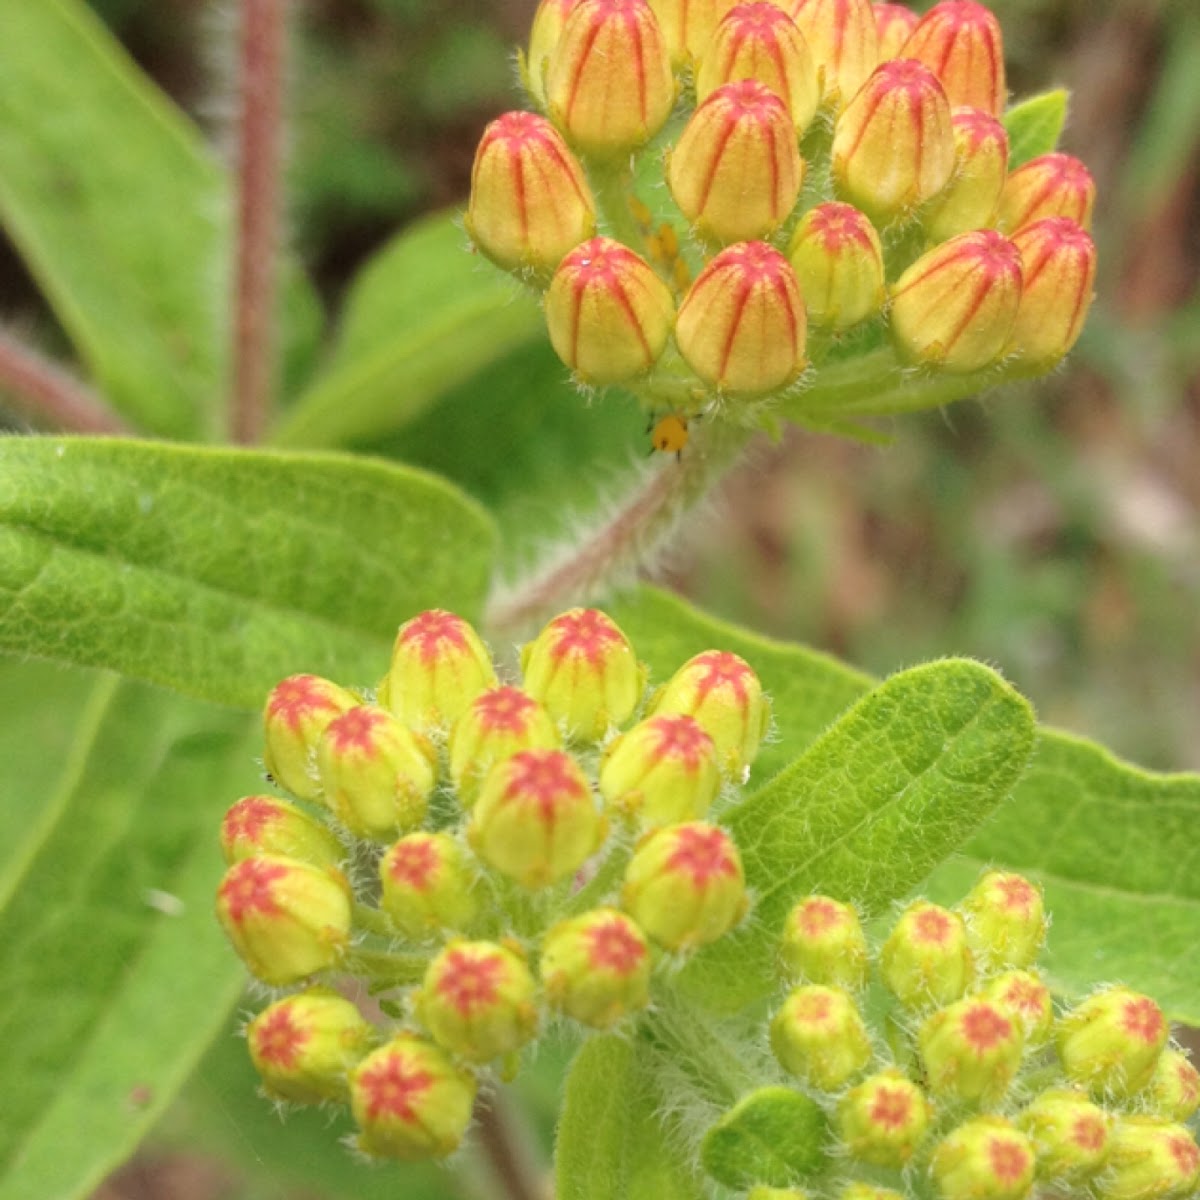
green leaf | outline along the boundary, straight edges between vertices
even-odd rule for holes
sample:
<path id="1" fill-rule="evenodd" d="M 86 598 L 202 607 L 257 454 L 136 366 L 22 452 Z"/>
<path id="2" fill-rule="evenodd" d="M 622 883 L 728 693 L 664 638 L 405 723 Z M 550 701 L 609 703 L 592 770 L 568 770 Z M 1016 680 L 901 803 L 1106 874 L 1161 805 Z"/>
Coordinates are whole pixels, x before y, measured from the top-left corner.
<path id="1" fill-rule="evenodd" d="M 774 948 L 788 911 L 803 894 L 823 890 L 853 900 L 869 915 L 909 892 L 973 833 L 980 822 L 1009 794 L 1028 761 L 1035 735 L 1032 711 L 1026 701 L 992 670 L 972 661 L 950 659 L 903 671 L 876 688 L 763 788 L 721 814 L 722 822 L 738 843 L 755 905 L 752 919 L 696 957 L 680 977 L 692 993 L 720 1012 L 736 1010 L 774 989 Z"/>
<path id="2" fill-rule="evenodd" d="M 828 1164 L 825 1148 L 829 1124 L 821 1108 L 807 1096 L 788 1087 L 764 1087 L 744 1097 L 705 1133 L 701 1148 L 701 1161 L 706 1173 L 727 1187 L 746 1190 L 757 1183 L 786 1188 L 820 1172 Z"/>
<path id="3" fill-rule="evenodd" d="M 1053 921 L 1042 965 L 1055 988 L 1078 996 L 1101 982 L 1123 981 L 1153 995 L 1173 1019 L 1200 1025 L 1200 960 L 1195 952 L 1200 935 L 1200 775 L 1153 775 L 1119 761 L 1098 746 L 1060 733 L 1043 733 L 1030 770 L 1010 802 L 966 845 L 967 860 L 948 864 L 934 876 L 935 891 L 941 898 L 959 900 L 983 866 L 999 862 L 1042 883 Z"/>
<path id="4" fill-rule="evenodd" d="M 1012 171 L 1031 159 L 1055 151 L 1066 119 L 1069 94 L 1065 89 L 1056 89 L 1029 98 L 1009 108 L 1004 116 L 1004 123 L 1009 139 L 1009 167 Z"/>
<path id="5" fill-rule="evenodd" d="M 431 217 L 398 237 L 367 266 L 350 295 L 338 342 L 326 369 L 283 420 L 273 439 L 282 446 L 346 445 L 393 432 L 408 423 L 452 387 L 469 378 L 516 346 L 543 334 L 539 306 L 502 273 L 468 252 L 465 237 L 449 216 Z"/>
<path id="6" fill-rule="evenodd" d="M 93 698 L 59 794 L 48 799 L 54 817 L 6 887 L 10 899 L 0 914 L 0 965 L 7 999 L 0 1010 L 0 1076 L 5 1082 L 5 1120 L 0 1123 L 0 1200 L 63 1200 L 87 1194 L 134 1146 L 186 1078 L 241 990 L 244 973 L 212 919 L 212 895 L 221 870 L 214 832 L 224 806 L 255 782 L 252 729 L 246 718 L 109 678 Z M 23 795 L 29 806 L 42 798 Z"/>
<path id="7" fill-rule="evenodd" d="M 200 449 L 117 440 L 8 439 L 0 443 L 0 650 L 85 665 L 102 666 L 220 703 L 256 709 L 277 680 L 298 670 L 333 674 L 349 683 L 371 683 L 382 673 L 397 623 L 421 608 L 445 605 L 472 619 L 486 590 L 494 534 L 485 515 L 447 484 L 417 472 L 359 459 Z"/>
<path id="8" fill-rule="evenodd" d="M 652 1197 L 656 1200 L 699 1200 L 705 1193 L 675 1139 L 667 1137 L 663 1124 L 662 1105 L 648 1063 L 647 1051 L 628 1038 L 609 1035 L 590 1038 L 576 1057 L 567 1080 L 556 1148 L 556 1200 L 628 1200 L 632 1197 Z"/>

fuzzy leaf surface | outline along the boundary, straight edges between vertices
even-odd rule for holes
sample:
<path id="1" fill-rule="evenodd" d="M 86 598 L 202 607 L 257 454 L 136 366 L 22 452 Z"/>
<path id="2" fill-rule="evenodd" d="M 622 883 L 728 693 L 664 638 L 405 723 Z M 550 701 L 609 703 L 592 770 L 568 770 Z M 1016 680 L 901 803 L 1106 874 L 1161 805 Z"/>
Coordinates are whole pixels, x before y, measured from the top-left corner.
<path id="1" fill-rule="evenodd" d="M 1056 89 L 1029 98 L 1011 107 L 1004 115 L 1003 122 L 1009 137 L 1009 169 L 1014 170 L 1031 159 L 1055 151 L 1066 120 L 1069 93 L 1064 89 Z"/>
<path id="2" fill-rule="evenodd" d="M 491 562 L 493 529 L 483 512 L 448 484 L 422 473 L 360 459 L 191 448 L 120 440 L 10 438 L 0 443 L 0 650 L 111 669 L 219 703 L 256 709 L 278 679 L 301 670 L 335 675 L 349 682 L 372 683 L 385 667 L 391 638 L 401 620 L 427 606 L 449 606 L 471 619 L 481 604 Z"/>

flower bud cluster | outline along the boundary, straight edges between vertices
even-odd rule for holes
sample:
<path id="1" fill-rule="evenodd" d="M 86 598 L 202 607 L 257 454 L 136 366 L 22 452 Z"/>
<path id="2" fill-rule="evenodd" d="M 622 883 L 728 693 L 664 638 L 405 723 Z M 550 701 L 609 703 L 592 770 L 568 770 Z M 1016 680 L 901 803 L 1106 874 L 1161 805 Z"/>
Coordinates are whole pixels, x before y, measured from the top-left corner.
<path id="1" fill-rule="evenodd" d="M 1104 986 L 1077 1003 L 1058 1010 L 1035 966 L 1049 925 L 1039 887 L 1016 873 L 989 869 L 955 909 L 919 899 L 897 915 L 873 954 L 855 908 L 823 894 L 804 897 L 792 908 L 782 931 L 778 962 L 786 988 L 769 1024 L 769 1041 L 781 1072 L 826 1109 L 836 1141 L 829 1158 L 835 1172 L 822 1196 L 932 1195 L 941 1200 L 1020 1200 L 1037 1195 L 1086 1195 L 1098 1200 L 1171 1200 L 1194 1195 L 1200 1180 L 1200 1148 L 1188 1124 L 1200 1108 L 1200 1076 L 1185 1054 L 1169 1045 L 1167 1021 L 1153 999 L 1120 986 Z"/>
<path id="2" fill-rule="evenodd" d="M 628 637 L 603 611 L 576 608 L 553 619 L 520 653 L 520 679 L 505 683 L 477 632 L 452 612 L 425 611 L 399 628 L 387 673 L 375 691 L 348 689 L 311 675 L 294 676 L 275 686 L 264 709 L 264 761 L 278 793 L 243 797 L 227 811 L 219 835 L 228 869 L 217 891 L 217 917 L 251 973 L 263 984 L 284 991 L 246 1027 L 250 1053 L 268 1095 L 287 1103 L 344 1103 L 359 1125 L 358 1146 L 369 1154 L 402 1159 L 441 1157 L 459 1145 L 470 1120 L 481 1073 L 494 1068 L 509 1078 L 541 1026 L 553 1017 L 604 1030 L 633 1019 L 650 1005 L 656 971 L 721 937 L 743 919 L 750 905 L 738 848 L 716 820 L 722 795 L 745 781 L 769 723 L 767 700 L 752 668 L 735 654 L 714 650 L 696 655 L 654 691 Z M 374 1025 L 334 985 L 349 978 L 379 995 L 395 1024 Z"/>
<path id="3" fill-rule="evenodd" d="M 509 111 L 487 126 L 477 150 L 465 226 L 477 250 L 542 293 L 550 343 L 579 383 L 590 386 L 625 385 L 652 407 L 661 396 L 690 396 L 696 409 L 771 397 L 814 381 L 830 346 L 872 326 L 891 339 L 900 363 L 943 372 L 975 372 L 998 364 L 1024 373 L 1047 371 L 1078 339 L 1092 296 L 1096 252 L 1088 232 L 1095 190 L 1086 166 L 1069 155 L 1054 152 L 1011 167 L 1003 118 L 1008 100 L 1002 33 L 995 15 L 977 0 L 939 0 L 922 17 L 902 4 L 839 0 L 541 0 L 521 68 L 533 111 Z"/>

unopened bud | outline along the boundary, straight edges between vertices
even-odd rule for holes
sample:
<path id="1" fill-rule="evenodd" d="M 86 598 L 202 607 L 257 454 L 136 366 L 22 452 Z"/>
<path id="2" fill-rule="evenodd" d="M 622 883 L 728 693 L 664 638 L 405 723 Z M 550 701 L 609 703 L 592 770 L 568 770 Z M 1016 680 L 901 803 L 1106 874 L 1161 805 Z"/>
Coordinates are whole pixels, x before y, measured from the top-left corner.
<path id="1" fill-rule="evenodd" d="M 1025 1041 L 1020 1023 L 994 1003 L 977 997 L 969 997 L 931 1014 L 922 1025 L 917 1038 L 930 1089 L 936 1095 L 991 1104 L 1002 1098 L 1020 1067 Z"/>
<path id="2" fill-rule="evenodd" d="M 336 867 L 346 858 L 346 851 L 331 831 L 295 805 L 269 795 L 251 795 L 238 800 L 227 812 L 221 824 L 220 843 L 227 865 L 264 854 L 295 858 L 321 867 Z"/>
<path id="3" fill-rule="evenodd" d="M 561 742 L 556 725 L 542 705 L 524 691 L 508 686 L 488 690 L 475 698 L 453 726 L 449 740 L 449 772 L 463 807 L 470 807 L 478 793 L 481 781 L 493 764 L 521 750 L 560 748 Z"/>
<path id="4" fill-rule="evenodd" d="M 283 680 L 270 693 L 264 711 L 264 765 L 271 776 L 282 787 L 301 799 L 312 800 L 320 794 L 315 765 L 315 746 L 326 726 L 335 718 L 358 704 L 359 700 L 348 691 L 329 681 L 313 675 L 296 675 Z"/>
<path id="5" fill-rule="evenodd" d="M 605 1029 L 648 1004 L 651 957 L 646 938 L 631 918 L 613 909 L 597 909 L 553 926 L 543 940 L 539 971 L 549 1005 L 588 1026 Z"/>
<path id="6" fill-rule="evenodd" d="M 808 1194 L 799 1188 L 782 1188 L 765 1185 L 756 1185 L 747 1193 L 746 1200 L 808 1200 Z"/>
<path id="7" fill-rule="evenodd" d="M 771 1021 L 770 1039 L 773 1052 L 785 1070 L 810 1086 L 826 1091 L 837 1090 L 869 1062 L 871 1054 L 869 1037 L 853 999 L 844 990 L 816 985 L 806 985 L 794 989 Z"/>
<path id="8" fill-rule="evenodd" d="M 844 1185 L 836 1194 L 836 1200 L 907 1200 L 902 1194 L 892 1189 L 885 1188 L 862 1182 L 852 1182 Z"/>
<path id="9" fill-rule="evenodd" d="M 791 0 L 785 6 L 809 46 L 818 68 L 824 103 L 839 109 L 855 94 L 878 64 L 878 37 L 870 0 Z"/>
<path id="10" fill-rule="evenodd" d="M 1161 1009 L 1151 998 L 1123 987 L 1113 987 L 1092 995 L 1060 1019 L 1057 1036 L 1059 1056 L 1067 1076 L 1095 1091 L 1111 1092 L 1119 1096 L 1133 1094 L 1151 1079 L 1168 1037 L 1168 1026 Z"/>
<path id="11" fill-rule="evenodd" d="M 269 1096 L 303 1105 L 345 1098 L 347 1091 L 347 1072 L 363 1057 L 376 1037 L 374 1027 L 362 1016 L 354 1004 L 329 989 L 314 989 L 282 999 L 268 1007 L 248 1024 L 246 1035 L 250 1056 Z"/>
<path id="12" fill-rule="evenodd" d="M 913 210 L 939 193 L 951 178 L 955 164 L 955 146 L 950 105 L 939 81 L 925 65 L 906 58 L 882 63 L 850 101 L 836 121 L 832 146 L 832 165 L 835 188 L 840 196 L 865 212 L 879 225 L 905 218 Z"/>
<path id="13" fill-rule="evenodd" d="M 820 87 L 816 65 L 807 43 L 787 13 L 778 5 L 764 1 L 740 4 L 728 12 L 717 27 L 714 37 L 703 52 L 696 71 L 696 101 L 702 102 L 721 85 L 748 79 L 757 80 L 777 95 L 786 106 L 797 131 L 803 134 L 815 116 L 820 100 Z"/>
<path id="14" fill-rule="evenodd" d="M 545 77 L 549 59 L 557 45 L 568 17 L 581 0 L 540 0 L 533 19 L 528 50 L 524 63 L 524 80 L 537 106 L 544 109 L 546 104 L 545 87 Z"/>
<path id="15" fill-rule="evenodd" d="M 902 1167 L 907 1164 L 926 1133 L 932 1114 L 931 1106 L 921 1089 L 894 1067 L 869 1077 L 845 1094 L 838 1106 L 838 1126 L 843 1141 L 852 1156 L 864 1162 L 879 1166 Z"/>
<path id="16" fill-rule="evenodd" d="M 769 724 L 770 710 L 759 679 L 749 664 L 733 652 L 710 650 L 697 655 L 684 664 L 653 698 L 651 704 L 651 715 L 680 714 L 691 716 L 712 738 L 723 770 L 731 776 L 744 777 L 756 756 Z"/>
<path id="17" fill-rule="evenodd" d="M 1022 256 L 1010 240 L 993 230 L 981 230 L 956 236 L 923 255 L 902 274 L 892 289 L 891 328 L 896 346 L 909 361 L 936 367 L 949 372 L 969 372 L 983 368 L 1000 359 L 1015 323 L 1022 292 Z"/>
<path id="18" fill-rule="evenodd" d="M 475 154 L 469 203 L 463 222 L 474 244 L 489 259 L 506 270 L 527 270 L 549 276 L 569 250 L 595 233 L 595 204 L 581 167 L 557 130 L 543 117 L 522 110 L 504 114 L 487 126 Z"/>
<path id="19" fill-rule="evenodd" d="M 1095 184 L 1089 170 L 1079 159 L 1065 153 L 1052 153 L 1031 159 L 1009 175 L 1002 193 L 996 225 L 1003 231 L 1014 232 L 1035 221 L 1047 217 L 1064 217 L 1074 221 L 1086 230 L 1090 228 L 1095 196 Z"/>
<path id="20" fill-rule="evenodd" d="M 979 994 L 1019 1023 L 1024 1033 L 1027 1044 L 1036 1045 L 1048 1039 L 1053 1029 L 1054 1019 L 1053 1005 L 1049 989 L 1035 974 L 1024 970 L 1011 970 L 991 978 Z"/>
<path id="21" fill-rule="evenodd" d="M 920 20 L 918 14 L 901 3 L 873 3 L 873 7 L 878 37 L 878 55 L 880 63 L 902 56 L 902 48 Z"/>
<path id="22" fill-rule="evenodd" d="M 1200 1108 L 1200 1074 L 1186 1053 L 1176 1049 L 1167 1048 L 1161 1055 L 1147 1089 L 1147 1093 L 1157 1114 L 1177 1122 L 1188 1121 Z"/>
<path id="23" fill-rule="evenodd" d="M 217 917 L 239 956 L 257 978 L 270 985 L 290 985 L 338 963 L 349 944 L 352 911 L 350 887 L 341 873 L 280 856 L 264 855 L 239 862 L 228 869 L 218 889 Z"/>
<path id="24" fill-rule="evenodd" d="M 556 616 L 520 652 L 525 691 L 541 702 L 552 718 L 562 724 L 570 738 L 590 742 L 600 740 L 610 728 L 625 723 L 633 713 L 645 688 L 646 668 L 638 661 L 631 643 L 615 622 L 600 610 L 576 608 Z"/>
<path id="25" fill-rule="evenodd" d="M 674 62 L 680 66 L 699 57 L 706 50 L 720 21 L 730 9 L 733 0 L 648 0 L 663 30 Z"/>
<path id="26" fill-rule="evenodd" d="M 446 727 L 458 717 L 476 695 L 497 683 L 495 671 L 487 650 L 471 625 L 458 616 L 443 610 L 429 610 L 413 618 L 400 627 L 394 645 L 386 686 L 386 707 L 404 723 L 415 728 Z"/>
<path id="27" fill-rule="evenodd" d="M 484 1063 L 517 1050 L 533 1037 L 537 1026 L 536 985 L 524 961 L 510 949 L 492 942 L 453 941 L 430 962 L 414 1002 L 415 1011 L 436 1042 L 446 1050 L 475 1063 Z"/>
<path id="28" fill-rule="evenodd" d="M 1111 1139 L 1111 1148 L 1106 1170 L 1095 1179 L 1095 1191 L 1102 1200 L 1174 1200 L 1193 1195 L 1200 1178 L 1200 1149 L 1189 1130 L 1182 1125 L 1151 1117 L 1128 1117 L 1118 1121 Z"/>
<path id="29" fill-rule="evenodd" d="M 959 915 L 927 901 L 916 901 L 904 911 L 884 944 L 881 954 L 881 969 L 885 983 L 905 1007 L 914 1008 L 952 1003 L 963 995 L 974 979 L 974 967 L 963 920 Z"/>
<path id="30" fill-rule="evenodd" d="M 349 1082 L 352 1111 L 360 1129 L 357 1144 L 365 1153 L 409 1162 L 444 1157 L 459 1146 L 471 1120 L 477 1084 L 470 1072 L 455 1065 L 440 1048 L 413 1034 L 402 1034 L 366 1056 L 350 1074 Z"/>
<path id="31" fill-rule="evenodd" d="M 1029 1194 L 1033 1182 L 1035 1163 L 1033 1148 L 1028 1138 L 1003 1117 L 988 1115 L 969 1120 L 952 1131 L 938 1146 L 932 1161 L 932 1174 L 940 1200 L 1021 1200 Z"/>
<path id="32" fill-rule="evenodd" d="M 880 312 L 885 299 L 884 270 L 880 238 L 866 215 L 849 204 L 830 202 L 817 205 L 806 213 L 795 229 L 788 248 L 788 258 L 798 278 L 808 315 L 813 324 L 841 332 Z"/>
<path id="33" fill-rule="evenodd" d="M 540 888 L 575 872 L 600 847 L 606 832 L 606 821 L 596 807 L 586 775 L 572 757 L 559 750 L 525 750 L 495 765 L 485 778 L 466 833 L 473 850 L 488 864 L 526 888 Z"/>
<path id="34" fill-rule="evenodd" d="M 612 156 L 642 145 L 664 125 L 673 108 L 676 94 L 667 42 L 657 19 L 644 0 L 584 0 L 572 11 L 549 58 L 545 86 L 549 114 L 571 144 L 589 155 Z"/>
<path id="35" fill-rule="evenodd" d="M 924 228 L 931 241 L 940 242 L 962 233 L 990 226 L 997 212 L 1006 177 L 1009 148 L 1007 134 L 999 120 L 977 109 L 961 106 L 952 110 L 952 122 L 956 151 L 955 170 L 947 186 L 937 195 L 924 215 Z"/>
<path id="36" fill-rule="evenodd" d="M 1080 1181 L 1093 1175 L 1102 1168 L 1108 1158 L 1113 1122 L 1109 1114 L 1088 1099 L 1085 1093 L 1059 1088 L 1040 1093 L 1018 1116 L 1016 1121 L 1033 1143 L 1039 1175 L 1051 1179 Z"/>
<path id="37" fill-rule="evenodd" d="M 1096 248 L 1089 234 L 1069 218 L 1044 218 L 1024 226 L 1011 237 L 1022 257 L 1024 284 L 1021 301 L 1006 351 L 1020 355 L 1023 363 L 1038 367 L 1047 367 L 1057 362 L 1072 348 L 1082 331 L 1092 300 L 1096 266 Z"/>
<path id="38" fill-rule="evenodd" d="M 444 929 L 462 930 L 468 927 L 477 915 L 479 904 L 475 889 L 478 877 L 462 847 L 449 834 L 417 832 L 403 837 L 380 858 L 381 906 L 401 933 L 410 939 L 420 940 Z"/>
<path id="39" fill-rule="evenodd" d="M 686 951 L 719 939 L 742 918 L 749 906 L 740 855 L 731 838 L 723 830 L 700 821 L 664 827 L 647 835 L 638 846 L 626 870 L 620 902 L 654 941 L 670 950 Z"/>
<path id="40" fill-rule="evenodd" d="M 743 80 L 718 87 L 698 106 L 682 132 L 667 164 L 667 183 L 679 209 L 702 237 L 724 243 L 763 237 L 777 229 L 789 215 L 799 194 L 805 168 L 798 151 L 796 130 L 781 98 L 757 80 Z"/>
<path id="41" fill-rule="evenodd" d="M 780 959 L 789 978 L 851 989 L 859 989 L 866 984 L 868 969 L 868 951 L 862 927 L 856 912 L 851 906 L 821 895 L 812 895 L 803 899 L 792 908 L 786 921 L 780 948 Z"/>
<path id="42" fill-rule="evenodd" d="M 997 117 L 1004 112 L 1007 95 L 1002 34 L 999 22 L 989 9 L 973 0 L 942 0 L 924 15 L 903 48 L 903 56 L 921 61 L 937 74 L 952 105 L 967 105 Z"/>
<path id="43" fill-rule="evenodd" d="M 962 907 L 966 921 L 969 943 L 983 970 L 1027 967 L 1035 961 L 1045 941 L 1047 922 L 1041 890 L 1028 879 L 1016 873 L 1000 871 L 988 871 L 978 881 L 964 900 Z"/>

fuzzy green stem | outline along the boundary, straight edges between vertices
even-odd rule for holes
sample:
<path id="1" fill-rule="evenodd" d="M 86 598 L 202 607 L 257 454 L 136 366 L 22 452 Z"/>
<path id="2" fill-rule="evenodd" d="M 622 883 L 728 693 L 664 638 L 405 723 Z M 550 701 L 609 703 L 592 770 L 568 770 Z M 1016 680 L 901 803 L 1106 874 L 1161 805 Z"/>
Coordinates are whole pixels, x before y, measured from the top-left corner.
<path id="1" fill-rule="evenodd" d="M 644 251 L 644 235 L 633 214 L 630 204 L 632 194 L 632 168 L 628 163 L 588 162 L 588 172 L 599 210 L 610 236 L 639 252 Z"/>
<path id="2" fill-rule="evenodd" d="M 355 902 L 353 910 L 353 924 L 364 931 L 391 938 L 395 936 L 395 931 L 385 913 L 375 907 Z"/>
<path id="3" fill-rule="evenodd" d="M 747 1062 L 731 1049 L 728 1043 L 694 1007 L 680 1005 L 668 996 L 662 996 L 644 1019 L 644 1027 L 652 1039 L 668 1053 L 672 1062 L 691 1077 L 702 1094 L 722 1108 L 732 1107 L 744 1094 L 762 1085 Z"/>
<path id="4" fill-rule="evenodd" d="M 341 965 L 344 972 L 363 978 L 374 986 L 404 986 L 418 982 L 423 978 L 428 962 L 428 957 L 414 954 L 398 954 L 355 947 L 348 952 Z"/>

